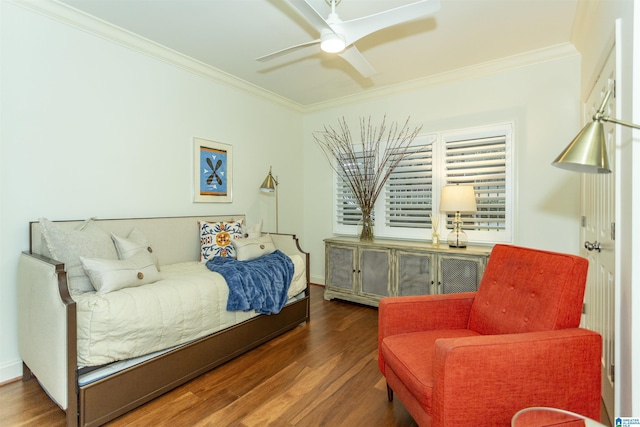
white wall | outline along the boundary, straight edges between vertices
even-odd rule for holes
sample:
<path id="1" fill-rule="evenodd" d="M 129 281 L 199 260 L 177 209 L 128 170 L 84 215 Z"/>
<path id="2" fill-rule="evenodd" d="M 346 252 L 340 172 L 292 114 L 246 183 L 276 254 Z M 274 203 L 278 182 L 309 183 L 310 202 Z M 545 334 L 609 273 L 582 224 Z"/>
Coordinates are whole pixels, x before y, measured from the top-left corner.
<path id="1" fill-rule="evenodd" d="M 617 267 L 616 287 L 615 392 L 615 412 L 612 416 L 640 416 L 640 375 L 637 358 L 640 348 L 640 273 L 640 230 L 632 224 L 640 220 L 640 133 L 619 125 L 617 129 L 622 143 L 618 148 L 616 169 L 612 172 L 619 176 L 618 181 L 620 185 L 617 191 Z M 619 119 L 640 124 L 640 8 L 637 1 L 618 0 L 603 2 L 579 2 L 578 19 L 571 39 L 582 56 L 581 87 L 580 98 L 582 102 L 586 100 L 602 68 L 605 57 L 611 50 L 618 30 L 618 46 L 617 71 L 621 77 L 616 81 L 617 97 L 620 103 L 617 114 Z M 634 370 L 634 352 L 637 356 Z"/>
<path id="2" fill-rule="evenodd" d="M 473 77 L 392 94 L 382 97 L 334 105 L 306 114 L 304 120 L 305 165 L 305 237 L 312 254 L 312 281 L 324 283 L 324 252 L 322 239 L 332 236 L 332 171 L 312 138 L 312 132 L 322 130 L 324 125 L 336 126 L 338 119 L 344 116 L 350 126 L 354 139 L 359 137 L 358 118 L 372 116 L 378 124 L 386 112 L 388 120 L 403 122 L 409 115 L 413 125 L 422 125 L 425 133 L 514 121 L 515 169 L 516 179 L 515 192 L 516 198 L 514 244 L 572 253 L 578 252 L 579 212 L 579 176 L 553 167 L 549 165 L 575 135 L 580 125 L 579 102 L 579 85 L 580 59 L 574 52 L 546 62 L 527 65 L 485 75 L 474 70 L 468 70 Z"/>
<path id="3" fill-rule="evenodd" d="M 275 231 L 275 199 L 257 191 L 271 164 L 280 179 L 280 232 L 299 233 L 302 229 L 298 195 L 302 193 L 301 113 L 293 108 L 186 71 L 2 0 L 0 4 L 1 34 L 0 205 L 0 382 L 21 375 L 21 365 L 17 351 L 16 322 L 16 272 L 19 252 L 28 249 L 28 222 L 43 217 L 54 219 L 75 219 L 96 216 L 104 218 L 215 214 L 247 214 L 250 223 L 264 218 L 266 231 Z M 233 148 L 233 202 L 229 204 L 193 203 L 192 140 L 194 136 L 231 144 Z"/>

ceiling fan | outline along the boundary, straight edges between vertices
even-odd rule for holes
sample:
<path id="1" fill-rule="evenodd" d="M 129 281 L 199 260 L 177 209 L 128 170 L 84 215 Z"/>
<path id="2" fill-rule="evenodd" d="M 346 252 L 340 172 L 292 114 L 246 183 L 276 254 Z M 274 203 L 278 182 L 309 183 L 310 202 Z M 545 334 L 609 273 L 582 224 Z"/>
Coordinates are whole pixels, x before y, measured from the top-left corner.
<path id="1" fill-rule="evenodd" d="M 439 0 L 423 0 L 412 3 L 367 16 L 346 21 L 341 20 L 335 10 L 341 0 L 325 0 L 331 7 L 331 12 L 325 20 L 306 0 L 287 0 L 320 34 L 320 38 L 314 40 L 289 47 L 258 58 L 259 62 L 269 60 L 295 49 L 319 43 L 321 48 L 324 52 L 335 53 L 348 62 L 365 78 L 373 76 L 376 72 L 354 44 L 358 40 L 379 30 L 416 19 L 436 12 L 440 7 Z"/>

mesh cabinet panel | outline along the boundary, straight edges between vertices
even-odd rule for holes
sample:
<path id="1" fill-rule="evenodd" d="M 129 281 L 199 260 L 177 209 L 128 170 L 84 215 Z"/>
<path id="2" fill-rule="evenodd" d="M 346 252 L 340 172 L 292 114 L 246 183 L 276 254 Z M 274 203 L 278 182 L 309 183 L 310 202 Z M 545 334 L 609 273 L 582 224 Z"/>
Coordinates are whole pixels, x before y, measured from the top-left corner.
<path id="1" fill-rule="evenodd" d="M 361 277 L 362 291 L 366 293 L 384 296 L 388 295 L 388 288 L 390 268 L 389 265 L 389 253 L 380 251 L 362 251 L 361 256 Z"/>
<path id="2" fill-rule="evenodd" d="M 425 256 L 406 254 L 400 254 L 398 257 L 398 293 L 400 296 L 421 295 L 430 293 L 430 289 L 432 270 L 431 256 Z"/>
<path id="3" fill-rule="evenodd" d="M 329 272 L 329 279 L 331 286 L 340 288 L 349 289 L 353 289 L 354 267 L 354 251 L 351 249 L 336 247 L 331 247 L 329 251 L 329 261 L 331 268 Z"/>
<path id="4" fill-rule="evenodd" d="M 478 262 L 474 260 L 455 258 L 442 258 L 440 264 L 441 273 L 442 293 L 455 293 L 476 291 L 478 286 Z"/>

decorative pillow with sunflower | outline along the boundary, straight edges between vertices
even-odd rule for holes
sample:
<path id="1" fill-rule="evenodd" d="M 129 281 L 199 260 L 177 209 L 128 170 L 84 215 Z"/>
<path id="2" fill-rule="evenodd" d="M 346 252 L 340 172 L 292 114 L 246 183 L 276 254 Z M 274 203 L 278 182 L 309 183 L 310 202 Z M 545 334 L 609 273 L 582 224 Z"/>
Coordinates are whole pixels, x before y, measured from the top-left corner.
<path id="1" fill-rule="evenodd" d="M 216 256 L 236 258 L 236 251 L 233 245 L 231 244 L 232 240 L 243 238 L 244 236 L 242 228 L 243 226 L 243 220 L 224 222 L 212 222 L 200 220 L 199 222 L 201 248 L 200 261 L 206 262 Z"/>

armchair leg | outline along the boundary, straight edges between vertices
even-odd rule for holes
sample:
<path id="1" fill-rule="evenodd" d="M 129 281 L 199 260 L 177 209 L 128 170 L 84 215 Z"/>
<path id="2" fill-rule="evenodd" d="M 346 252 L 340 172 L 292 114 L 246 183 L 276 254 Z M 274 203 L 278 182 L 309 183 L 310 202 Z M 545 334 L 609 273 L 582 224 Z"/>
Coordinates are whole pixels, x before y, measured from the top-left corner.
<path id="1" fill-rule="evenodd" d="M 387 392 L 388 400 L 389 402 L 393 402 L 393 391 L 387 382 Z"/>

